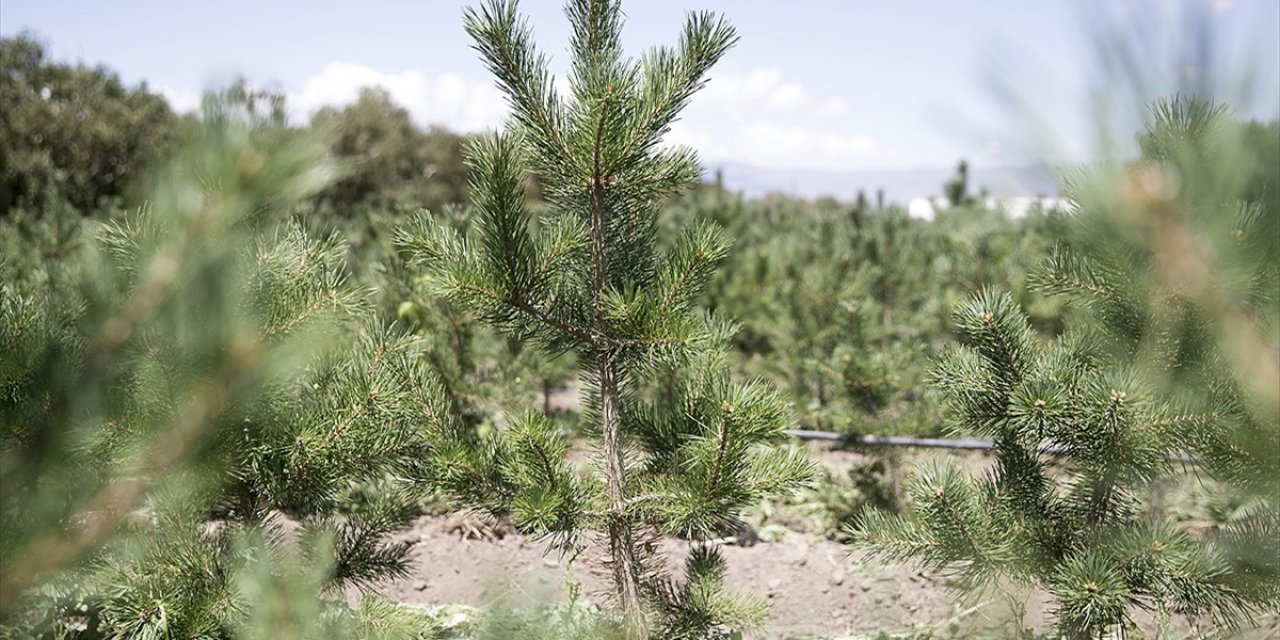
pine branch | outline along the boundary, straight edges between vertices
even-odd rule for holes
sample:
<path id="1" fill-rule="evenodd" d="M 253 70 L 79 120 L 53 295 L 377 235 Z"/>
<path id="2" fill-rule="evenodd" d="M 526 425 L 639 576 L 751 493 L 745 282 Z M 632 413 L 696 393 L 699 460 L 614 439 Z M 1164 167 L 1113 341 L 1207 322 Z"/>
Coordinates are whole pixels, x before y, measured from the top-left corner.
<path id="1" fill-rule="evenodd" d="M 474 41 L 473 47 L 482 57 L 511 104 L 515 117 L 529 130 L 536 133 L 536 144 L 543 152 L 540 157 L 559 175 L 570 176 L 580 172 L 573 161 L 574 155 L 560 134 L 559 105 L 550 82 L 547 59 L 536 52 L 532 44 L 532 33 L 516 15 L 517 4 L 512 0 L 490 0 L 478 10 L 470 7 L 464 10 L 464 28 Z"/>
<path id="2" fill-rule="evenodd" d="M 113 534 L 159 479 L 156 475 L 165 473 L 188 455 L 215 418 L 223 412 L 232 395 L 260 365 L 261 352 L 258 343 L 250 341 L 237 344 L 233 355 L 213 379 L 194 395 L 146 456 L 141 457 L 132 471 L 110 482 L 74 510 L 68 521 L 82 524 L 39 541 L 0 577 L 0 599 L 12 603 L 46 572 L 63 567 Z"/>

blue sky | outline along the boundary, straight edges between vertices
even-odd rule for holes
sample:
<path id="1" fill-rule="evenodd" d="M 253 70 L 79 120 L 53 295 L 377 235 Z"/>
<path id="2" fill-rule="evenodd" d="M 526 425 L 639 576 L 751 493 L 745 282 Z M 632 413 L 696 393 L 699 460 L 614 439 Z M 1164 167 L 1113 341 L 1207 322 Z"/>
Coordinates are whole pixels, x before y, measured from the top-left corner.
<path id="1" fill-rule="evenodd" d="M 1094 150 L 1089 95 L 1126 95 L 1123 79 L 1108 76 L 1095 60 L 1098 49 L 1086 37 L 1098 22 L 1116 27 L 1115 40 L 1168 67 L 1152 64 L 1150 83 L 1134 94 L 1167 93 L 1207 73 L 1172 56 L 1181 47 L 1176 26 L 1187 15 L 1199 16 L 1217 37 L 1214 87 L 1244 104 L 1245 115 L 1274 118 L 1280 106 L 1280 3 L 1275 0 L 1125 0 L 1088 4 L 1059 0 L 958 2 L 939 0 L 752 1 L 748 0 L 632 0 L 623 4 L 628 17 L 624 40 L 637 54 L 649 45 L 672 43 L 686 9 L 709 9 L 725 13 L 737 27 L 743 40 L 712 73 L 709 88 L 696 98 L 670 138 L 694 146 L 708 162 L 738 162 L 768 168 L 857 170 L 944 166 L 964 156 L 980 167 L 1020 163 L 1039 153 L 1078 157 Z M 0 34 L 34 30 L 58 59 L 106 64 L 131 82 L 145 81 L 184 110 L 194 105 L 200 89 L 243 75 L 255 83 L 287 92 L 295 118 L 304 118 L 320 106 L 350 102 L 362 84 L 382 84 L 422 123 L 472 131 L 499 125 L 506 110 L 461 30 L 462 2 L 444 0 L 412 2 L 286 2 L 223 0 L 219 2 L 3 0 L 0 4 Z M 567 31 L 559 0 L 525 0 L 521 5 L 544 48 L 563 69 Z M 1231 75 L 1252 64 L 1260 83 L 1247 92 L 1230 85 Z"/>

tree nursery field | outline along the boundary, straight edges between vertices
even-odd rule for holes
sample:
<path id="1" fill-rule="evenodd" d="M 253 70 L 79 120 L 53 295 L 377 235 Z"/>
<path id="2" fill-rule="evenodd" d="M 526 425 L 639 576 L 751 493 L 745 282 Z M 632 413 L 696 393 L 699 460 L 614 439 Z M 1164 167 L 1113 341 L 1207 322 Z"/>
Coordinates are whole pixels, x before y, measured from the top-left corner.
<path id="1" fill-rule="evenodd" d="M 632 52 L 618 1 L 569 0 L 561 78 L 514 1 L 490 0 L 466 9 L 458 25 L 510 110 L 502 127 L 479 134 L 420 127 L 384 88 L 366 87 L 354 101 L 297 120 L 285 95 L 240 81 L 206 93 L 195 111 L 179 114 L 165 97 L 104 67 L 59 62 L 34 34 L 0 40 L 0 638 L 939 639 L 1267 638 L 1280 633 L 1280 121 L 1247 118 L 1221 98 L 1189 90 L 1142 103 L 1131 150 L 1059 170 L 1061 198 L 1016 216 L 978 189 L 962 161 L 931 218 L 912 216 L 900 202 L 745 195 L 706 173 L 694 151 L 667 138 L 741 37 L 726 14 L 688 12 L 672 44 Z"/>

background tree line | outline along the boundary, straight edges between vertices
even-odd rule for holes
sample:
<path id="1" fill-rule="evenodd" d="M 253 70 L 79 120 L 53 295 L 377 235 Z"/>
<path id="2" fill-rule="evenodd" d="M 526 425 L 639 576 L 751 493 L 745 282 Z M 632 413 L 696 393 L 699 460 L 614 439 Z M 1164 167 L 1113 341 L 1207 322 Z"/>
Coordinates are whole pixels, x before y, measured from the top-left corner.
<path id="1" fill-rule="evenodd" d="M 6 109 L 0 117 L 0 147 L 4 153 L 0 178 L 0 211 L 41 210 L 63 203 L 86 215 L 100 215 L 136 205 L 144 193 L 138 183 L 176 153 L 184 132 L 195 126 L 196 114 L 175 114 L 167 100 L 144 85 L 129 87 L 108 67 L 65 63 L 49 59 L 45 46 L 31 34 L 0 40 L 0 65 L 5 75 L 0 98 Z M 356 102 L 340 109 L 330 107 L 319 110 L 304 128 L 322 128 L 331 133 L 329 153 L 343 164 L 343 176 L 311 198 L 316 205 L 341 216 L 354 216 L 365 207 L 399 209 L 424 207 L 435 210 L 448 203 L 465 203 L 467 176 L 462 160 L 463 136 L 435 127 L 424 130 L 413 123 L 408 113 L 379 88 L 364 88 Z M 262 101 L 274 97 L 283 108 L 283 96 L 260 91 Z"/>
<path id="2" fill-rule="evenodd" d="M 1065 329 L 1062 304 L 1028 289 L 1026 275 L 1066 239 L 1064 212 L 1035 210 L 1017 220 L 975 198 L 963 161 L 952 179 L 940 187 L 955 205 L 940 210 L 933 220 L 911 219 L 899 205 L 860 198 L 849 204 L 826 198 L 811 202 L 775 195 L 748 201 L 713 180 L 668 203 L 660 223 L 664 238 L 686 223 L 704 219 L 725 229 L 734 242 L 723 269 L 702 296 L 702 306 L 727 313 L 741 325 L 734 339 L 735 367 L 745 374 L 762 375 L 791 390 L 802 426 L 819 429 L 884 434 L 939 434 L 944 422 L 925 380 L 929 358 L 955 339 L 948 314 L 955 305 L 986 287 L 1005 284 L 1042 334 L 1055 335 Z M 281 137 L 321 135 L 338 169 L 337 177 L 297 206 L 293 216 L 315 233 L 341 233 L 349 247 L 348 268 L 383 292 L 378 306 L 452 347 L 439 364 L 457 384 L 550 390 L 573 376 L 573 365 L 555 363 L 501 341 L 441 300 L 418 290 L 420 275 L 393 246 L 394 229 L 412 212 L 423 208 L 461 228 L 469 226 L 468 175 L 462 152 L 468 137 L 438 127 L 422 128 L 381 88 L 366 88 L 350 106 L 321 108 L 305 126 L 287 122 L 283 95 L 251 88 L 243 81 L 223 93 L 264 104 Z M 5 78 L 0 130 L 0 213 L 20 225 L 76 225 L 76 214 L 108 219 L 140 204 L 148 190 L 150 173 L 178 150 L 185 135 L 198 125 L 196 114 L 179 115 L 145 86 L 126 87 L 110 69 L 51 61 L 35 36 L 23 35 L 0 42 Z M 1275 199 L 1267 181 L 1280 167 L 1273 141 L 1276 124 L 1252 122 L 1246 139 L 1260 160 L 1248 180 L 1251 198 Z M 524 187 L 535 208 L 542 199 L 535 178 Z M 1139 142 L 1147 149 L 1154 144 L 1149 135 Z"/>
<path id="3" fill-rule="evenodd" d="M 667 203 L 660 230 L 669 239 L 681 225 L 701 220 L 721 225 L 735 241 L 724 268 L 702 298 L 702 306 L 732 315 L 742 326 L 734 340 L 737 370 L 767 377 L 790 389 L 807 427 L 868 432 L 935 433 L 941 423 L 925 395 L 923 357 L 950 339 L 946 310 L 967 293 L 996 282 L 1018 282 L 1053 242 L 1058 214 L 1044 211 L 1016 221 L 962 196 L 933 222 L 909 218 L 896 204 L 861 200 L 847 205 L 828 198 L 813 203 L 776 195 L 751 202 L 711 182 Z M 382 89 L 366 88 L 350 106 L 321 108 L 305 126 L 287 121 L 283 95 L 252 88 L 243 81 L 223 91 L 270 124 L 281 139 L 321 135 L 337 168 L 337 178 L 297 205 L 293 214 L 306 228 L 321 234 L 341 233 L 349 247 L 348 268 L 383 293 L 378 307 L 436 337 L 442 350 L 439 367 L 461 386 L 490 385 L 548 389 L 572 377 L 572 365 L 556 364 L 501 341 L 441 300 L 419 290 L 420 275 L 394 248 L 393 231 L 411 212 L 423 208 L 461 228 L 469 226 L 468 175 L 462 152 L 468 137 L 437 127 L 423 129 Z M 164 99 L 144 86 L 128 87 L 110 69 L 50 61 L 42 44 L 31 35 L 3 40 L 6 75 L 0 130 L 5 155 L 0 166 L 0 210 L 19 227 L 78 225 L 77 217 L 113 218 L 139 205 L 149 188 L 151 171 L 164 163 L 199 124 L 197 114 L 176 114 Z M 1037 306 L 1028 294 L 1019 293 L 1050 331 L 1057 318 L 1052 304 Z M 534 208 L 540 206 L 540 188 L 532 178 L 524 186 Z M 967 189 L 963 167 L 947 189 Z M 458 393 L 461 398 L 493 394 Z"/>

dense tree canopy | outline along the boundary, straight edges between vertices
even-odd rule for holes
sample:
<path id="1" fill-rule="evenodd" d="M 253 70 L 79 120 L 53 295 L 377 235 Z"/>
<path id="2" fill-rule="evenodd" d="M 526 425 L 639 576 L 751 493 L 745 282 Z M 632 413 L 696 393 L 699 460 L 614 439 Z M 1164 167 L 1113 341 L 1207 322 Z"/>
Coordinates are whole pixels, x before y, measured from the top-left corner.
<path id="1" fill-rule="evenodd" d="M 327 107 L 316 113 L 311 126 L 332 130 L 332 155 L 346 165 L 344 175 L 317 197 L 338 215 L 351 216 L 360 205 L 373 208 L 422 208 L 438 210 L 446 204 L 466 202 L 467 171 L 462 158 L 463 137 L 438 127 L 422 130 L 412 122 L 407 110 L 395 104 L 383 88 L 364 88 L 355 103 L 340 109 Z"/>
<path id="2" fill-rule="evenodd" d="M 0 39 L 0 67 L 3 71 L 0 99 L 0 214 L 20 207 L 36 209 L 64 202 L 84 213 L 95 211 L 126 195 L 129 184 L 166 157 L 179 136 L 180 122 L 165 99 L 143 86 L 129 87 L 110 69 L 49 61 L 44 45 L 29 35 Z"/>

